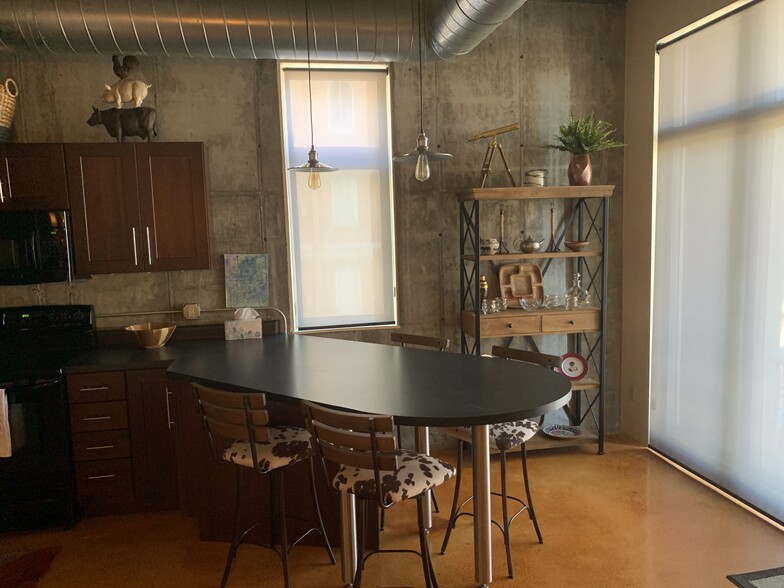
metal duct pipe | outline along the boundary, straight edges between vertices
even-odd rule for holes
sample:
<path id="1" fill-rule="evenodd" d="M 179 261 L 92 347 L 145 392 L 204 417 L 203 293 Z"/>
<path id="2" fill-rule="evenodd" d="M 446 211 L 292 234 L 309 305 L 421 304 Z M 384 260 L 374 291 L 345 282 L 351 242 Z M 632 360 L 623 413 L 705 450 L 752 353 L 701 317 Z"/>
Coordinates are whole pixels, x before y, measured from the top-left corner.
<path id="1" fill-rule="evenodd" d="M 442 59 L 457 55 L 462 55 L 471 51 L 524 4 L 526 0 L 452 0 L 441 3 L 438 9 L 433 13 L 430 28 L 430 46 L 434 53 Z"/>
<path id="2" fill-rule="evenodd" d="M 140 54 L 154 56 L 181 56 L 221 58 L 274 59 L 306 59 L 305 0 L 3 0 L 3 10 L 0 16 L 0 52 L 17 53 L 21 48 L 46 54 Z M 416 0 L 319 0 L 311 3 L 311 59 L 318 61 L 407 61 L 417 58 Z M 445 58 L 470 51 L 516 10 L 526 0 L 440 0 L 423 28 L 430 48 L 423 58 Z"/>

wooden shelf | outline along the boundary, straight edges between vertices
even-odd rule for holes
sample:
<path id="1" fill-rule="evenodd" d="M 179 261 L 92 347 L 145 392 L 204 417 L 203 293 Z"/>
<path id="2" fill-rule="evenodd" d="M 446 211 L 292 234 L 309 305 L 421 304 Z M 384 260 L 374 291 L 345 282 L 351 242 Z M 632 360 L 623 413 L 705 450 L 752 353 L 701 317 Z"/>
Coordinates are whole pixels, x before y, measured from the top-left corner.
<path id="1" fill-rule="evenodd" d="M 581 252 L 563 251 L 557 252 L 541 252 L 529 254 L 525 253 L 496 254 L 492 255 L 480 255 L 478 260 L 483 261 L 510 260 L 529 259 L 564 258 L 591 257 L 598 257 L 604 254 L 600 251 L 585 251 Z M 463 254 L 462 259 L 466 261 L 473 261 L 477 258 L 472 254 Z"/>
<path id="2" fill-rule="evenodd" d="M 545 187 L 539 186 L 515 187 L 483 188 L 474 188 L 458 192 L 455 196 L 459 202 L 473 201 L 543 199 L 568 198 L 584 198 L 607 197 L 612 196 L 614 185 L 595 185 L 593 186 L 549 186 Z"/>
<path id="3" fill-rule="evenodd" d="M 586 378 L 584 379 L 573 383 L 571 387 L 572 391 L 593 390 L 599 390 L 600 384 L 598 380 L 591 378 Z"/>

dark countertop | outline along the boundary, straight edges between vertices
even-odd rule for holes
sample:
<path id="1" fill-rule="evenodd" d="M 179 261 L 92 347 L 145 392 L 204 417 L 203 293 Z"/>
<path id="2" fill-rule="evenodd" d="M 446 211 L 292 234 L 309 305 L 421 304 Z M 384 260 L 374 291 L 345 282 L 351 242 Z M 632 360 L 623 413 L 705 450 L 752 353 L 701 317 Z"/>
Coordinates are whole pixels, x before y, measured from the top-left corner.
<path id="1" fill-rule="evenodd" d="M 566 404 L 570 397 L 570 381 L 561 374 L 526 363 L 451 353 L 439 353 L 421 349 L 299 335 L 279 335 L 256 340 L 234 341 L 192 341 L 172 346 L 166 358 L 176 357 L 168 371 L 170 377 L 231 390 L 263 392 L 273 399 L 289 402 L 307 400 L 359 412 L 393 415 L 399 424 L 427 426 L 480 425 L 533 417 L 555 410 Z"/>
<path id="2" fill-rule="evenodd" d="M 224 340 L 224 323 L 211 323 L 207 324 L 178 326 L 171 338 L 164 347 L 157 349 L 143 349 L 134 342 L 133 336 L 121 329 L 111 329 L 97 332 L 98 347 L 81 355 L 70 362 L 64 368 L 65 373 L 83 373 L 122 370 L 167 368 L 177 356 L 178 351 L 185 343 L 201 340 Z M 279 332 L 279 320 L 263 320 L 263 336 L 273 336 Z"/>
<path id="3" fill-rule="evenodd" d="M 177 356 L 177 348 L 185 343 L 171 342 L 164 347 L 157 349 L 143 349 L 133 344 L 105 346 L 86 352 L 67 364 L 64 369 L 66 374 L 121 370 L 167 368 Z"/>

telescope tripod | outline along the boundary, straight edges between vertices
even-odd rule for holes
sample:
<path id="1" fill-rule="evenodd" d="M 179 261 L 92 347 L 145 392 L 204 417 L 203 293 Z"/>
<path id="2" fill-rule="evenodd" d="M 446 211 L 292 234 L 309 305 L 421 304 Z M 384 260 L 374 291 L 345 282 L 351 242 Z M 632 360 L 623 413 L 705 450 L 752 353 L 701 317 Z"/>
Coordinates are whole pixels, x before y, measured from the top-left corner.
<path id="1" fill-rule="evenodd" d="M 498 151 L 502 160 L 507 174 L 513 187 L 516 187 L 516 184 L 505 157 L 501 144 L 493 137 L 492 141 L 488 144 L 481 172 L 480 188 L 483 188 L 487 179 L 490 169 L 490 164 L 496 151 Z"/>

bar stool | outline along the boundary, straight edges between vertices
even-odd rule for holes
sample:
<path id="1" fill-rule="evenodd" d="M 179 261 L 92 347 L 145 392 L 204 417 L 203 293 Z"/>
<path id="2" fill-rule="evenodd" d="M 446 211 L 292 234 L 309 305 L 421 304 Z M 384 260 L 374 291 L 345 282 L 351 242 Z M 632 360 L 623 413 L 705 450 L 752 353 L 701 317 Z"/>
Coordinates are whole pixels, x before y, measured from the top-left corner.
<path id="1" fill-rule="evenodd" d="M 490 447 L 500 453 L 501 492 L 492 492 L 493 495 L 502 497 L 502 522 L 493 519 L 492 523 L 501 530 L 504 540 L 509 578 L 513 577 L 513 569 L 510 540 L 510 525 L 522 512 L 527 511 L 535 530 L 539 543 L 544 543 L 533 506 L 528 476 L 526 442 L 538 432 L 541 422 L 528 419 L 518 421 L 498 423 L 489 426 Z M 438 427 L 440 432 L 458 440 L 457 474 L 452 506 L 446 532 L 441 549 L 442 555 L 446 551 L 451 534 L 459 517 L 464 515 L 473 516 L 471 512 L 461 512 L 462 508 L 473 499 L 473 495 L 458 504 L 461 479 L 464 444 L 470 444 L 472 439 L 471 429 L 467 427 Z M 520 448 L 522 471 L 527 502 L 507 494 L 506 453 L 518 447 Z M 532 363 L 553 369 L 560 364 L 560 357 L 505 347 L 493 346 L 491 357 L 499 357 Z M 520 504 L 519 509 L 510 516 L 508 503 L 510 500 Z"/>
<path id="2" fill-rule="evenodd" d="M 272 549 L 281 557 L 285 587 L 290 588 L 288 562 L 289 550 L 311 532 L 318 532 L 324 540 L 328 556 L 333 565 L 337 562 L 327 539 L 316 493 L 310 436 L 306 429 L 290 426 L 268 427 L 269 420 L 265 395 L 260 393 L 243 393 L 223 391 L 192 383 L 193 392 L 201 415 L 213 459 L 220 464 L 232 464 L 236 466 L 236 485 L 234 531 L 220 587 L 225 588 L 239 546 L 244 542 L 247 536 L 264 521 L 258 521 L 240 533 L 241 496 L 243 472 L 249 469 L 263 476 L 270 475 L 271 503 L 271 516 L 270 545 L 259 545 Z M 318 526 L 308 529 L 290 545 L 287 537 L 283 474 L 292 464 L 308 460 L 311 496 Z M 280 534 L 280 552 L 275 547 L 275 532 Z"/>
<path id="3" fill-rule="evenodd" d="M 303 400 L 302 405 L 315 450 L 322 459 L 338 465 L 338 470 L 332 481 L 332 487 L 339 491 L 352 494 L 363 503 L 357 527 L 359 531 L 359 549 L 356 572 L 352 584 L 354 588 L 360 588 L 365 561 L 371 556 L 381 552 L 415 553 L 421 557 L 426 587 L 437 588 L 436 576 L 433 570 L 427 540 L 427 530 L 425 526 L 425 510 L 423 498 L 427 492 L 453 476 L 455 472 L 454 466 L 432 456 L 398 449 L 393 417 L 352 413 L 329 409 Z M 374 501 L 383 510 L 406 499 L 416 499 L 420 550 L 375 550 L 365 556 L 364 531 L 368 504 Z"/>
<path id="4" fill-rule="evenodd" d="M 395 332 L 390 335 L 390 340 L 394 343 L 400 344 L 401 347 L 409 346 L 431 348 L 440 351 L 445 351 L 450 346 L 450 340 L 447 338 L 440 338 Z M 433 504 L 433 510 L 437 513 L 441 512 L 436 498 L 435 492 L 431 490 L 431 497 Z M 429 432 L 427 427 L 421 427 L 420 431 L 426 441 L 428 438 Z M 380 521 L 380 529 L 384 530 L 384 512 L 382 509 Z M 398 424 L 397 428 L 398 442 L 401 443 L 401 436 L 400 427 Z M 422 449 L 425 453 L 429 453 L 429 440 Z"/>

